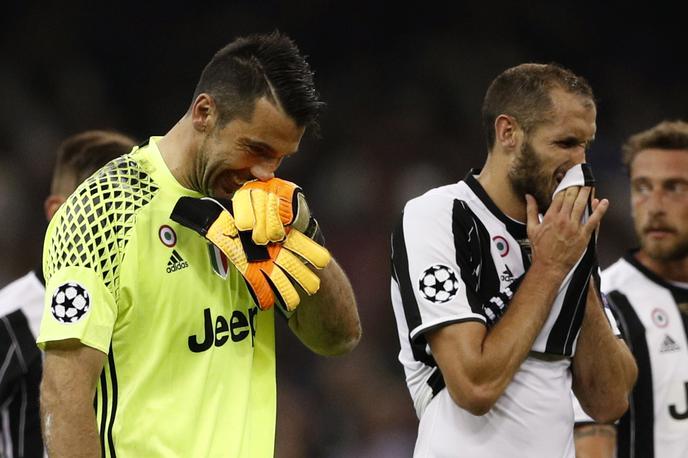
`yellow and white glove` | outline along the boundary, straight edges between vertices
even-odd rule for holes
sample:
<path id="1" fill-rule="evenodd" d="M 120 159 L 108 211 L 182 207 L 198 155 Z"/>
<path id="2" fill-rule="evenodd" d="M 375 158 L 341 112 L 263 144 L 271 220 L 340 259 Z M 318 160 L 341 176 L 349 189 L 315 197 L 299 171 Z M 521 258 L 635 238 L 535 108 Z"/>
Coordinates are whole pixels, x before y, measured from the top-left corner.
<path id="1" fill-rule="evenodd" d="M 246 183 L 235 193 L 232 199 L 233 212 L 237 228 L 241 231 L 251 231 L 252 239 L 257 245 L 265 245 L 271 242 L 281 242 L 287 235 L 287 227 L 291 226 L 323 245 L 324 243 L 317 221 L 313 218 L 302 190 L 299 186 L 294 183 L 277 178 L 273 178 L 266 181 L 253 180 Z"/>
<path id="2" fill-rule="evenodd" d="M 268 309 L 274 305 L 276 296 L 288 311 L 293 311 L 300 302 L 300 297 L 292 281 L 296 282 L 307 294 L 312 295 L 318 291 L 320 284 L 318 276 L 306 266 L 306 262 L 318 269 L 323 269 L 329 262 L 332 256 L 326 249 L 299 231 L 291 227 L 287 227 L 282 241 L 276 243 L 272 242 L 261 245 L 254 243 L 248 231 L 241 231 L 237 228 L 235 219 L 229 210 L 231 203 L 210 198 L 199 199 L 188 197 L 182 197 L 177 202 L 171 216 L 173 220 L 196 231 L 220 249 L 243 276 L 256 303 L 263 310 Z"/>

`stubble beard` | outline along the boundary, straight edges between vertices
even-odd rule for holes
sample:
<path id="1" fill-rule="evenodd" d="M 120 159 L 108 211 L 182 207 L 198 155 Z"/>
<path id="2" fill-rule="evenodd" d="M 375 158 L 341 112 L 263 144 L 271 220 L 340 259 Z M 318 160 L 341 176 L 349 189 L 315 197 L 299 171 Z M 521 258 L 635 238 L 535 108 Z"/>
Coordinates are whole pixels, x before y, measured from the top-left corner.
<path id="1" fill-rule="evenodd" d="M 641 246 L 642 251 L 649 257 L 654 260 L 660 262 L 666 262 L 679 261 L 688 257 L 688 238 L 683 234 L 677 234 L 678 239 L 672 242 L 668 241 L 662 242 L 648 241 L 648 237 L 638 230 L 637 236 Z"/>
<path id="2" fill-rule="evenodd" d="M 542 162 L 538 157 L 536 152 L 530 143 L 526 140 L 523 144 L 519 153 L 514 163 L 510 169 L 508 175 L 511 186 L 514 192 L 519 196 L 524 198 L 526 194 L 532 195 L 535 199 L 537 203 L 539 212 L 544 213 L 551 204 L 552 199 L 549 178 L 542 173 Z"/>

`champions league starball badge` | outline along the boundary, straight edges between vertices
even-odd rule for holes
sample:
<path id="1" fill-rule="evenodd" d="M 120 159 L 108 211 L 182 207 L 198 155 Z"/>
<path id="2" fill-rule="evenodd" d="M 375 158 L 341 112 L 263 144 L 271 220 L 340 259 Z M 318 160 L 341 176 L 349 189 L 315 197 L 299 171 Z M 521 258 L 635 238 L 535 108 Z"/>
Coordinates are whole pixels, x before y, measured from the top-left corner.
<path id="1" fill-rule="evenodd" d="M 85 288 L 80 284 L 73 282 L 68 282 L 57 287 L 53 295 L 51 305 L 51 313 L 56 320 L 62 323 L 74 323 L 78 321 L 88 312 L 90 305 L 90 296 Z"/>
<path id="2" fill-rule="evenodd" d="M 459 288 L 459 283 L 456 274 L 452 268 L 446 265 L 440 264 L 436 264 L 425 270 L 420 276 L 418 286 L 421 293 L 424 298 L 431 302 L 438 303 L 443 303 L 448 301 L 455 296 Z"/>

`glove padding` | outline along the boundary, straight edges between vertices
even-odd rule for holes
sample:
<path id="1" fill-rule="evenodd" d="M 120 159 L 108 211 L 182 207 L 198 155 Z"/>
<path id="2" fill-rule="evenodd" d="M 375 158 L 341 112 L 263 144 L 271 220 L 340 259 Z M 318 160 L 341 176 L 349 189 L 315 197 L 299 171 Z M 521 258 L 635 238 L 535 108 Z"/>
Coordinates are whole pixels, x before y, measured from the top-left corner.
<path id="1" fill-rule="evenodd" d="M 285 236 L 281 242 L 258 245 L 253 242 L 249 233 L 245 231 L 239 231 L 235 223 L 235 219 L 226 207 L 231 208 L 231 203 L 208 198 L 199 199 L 188 197 L 182 197 L 177 202 L 171 216 L 173 220 L 198 232 L 222 251 L 243 276 L 256 303 L 263 310 L 268 309 L 274 305 L 276 296 L 288 311 L 293 311 L 300 302 L 300 298 L 290 278 L 300 285 L 310 296 L 319 290 L 320 279 L 305 265 L 306 261 L 320 270 L 329 263 L 331 256 L 327 250 L 299 231 L 291 227 L 285 228 Z"/>
<path id="2" fill-rule="evenodd" d="M 266 181 L 253 180 L 246 183 L 235 193 L 232 199 L 233 212 L 237 229 L 241 231 L 251 231 L 252 241 L 259 245 L 265 245 L 271 242 L 279 242 L 285 239 L 288 225 L 295 228 L 320 244 L 324 246 L 324 241 L 316 220 L 313 218 L 301 188 L 294 183 L 277 178 L 273 178 Z"/>

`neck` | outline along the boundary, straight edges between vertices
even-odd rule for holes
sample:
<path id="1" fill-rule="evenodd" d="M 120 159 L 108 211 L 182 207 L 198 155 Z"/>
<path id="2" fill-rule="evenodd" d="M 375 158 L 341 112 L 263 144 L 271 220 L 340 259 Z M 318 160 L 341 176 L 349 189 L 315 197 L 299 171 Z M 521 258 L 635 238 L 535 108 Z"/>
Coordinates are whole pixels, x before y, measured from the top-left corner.
<path id="1" fill-rule="evenodd" d="M 488 195 L 502 212 L 511 218 L 517 221 L 523 222 L 527 221 L 526 204 L 525 199 L 518 196 L 516 194 L 508 183 L 508 164 L 501 161 L 495 153 L 490 153 L 477 179 Z"/>
<path id="2" fill-rule="evenodd" d="M 198 150 L 193 133 L 193 128 L 189 117 L 185 116 L 177 122 L 157 144 L 158 148 L 163 159 L 168 168 L 174 177 L 180 184 L 186 188 L 202 192 L 195 172 L 194 161 Z"/>
<path id="3" fill-rule="evenodd" d="M 688 283 L 688 257 L 686 257 L 676 260 L 667 261 L 657 260 L 651 257 L 641 249 L 635 254 L 635 258 L 645 267 L 660 277 L 668 281 Z"/>

